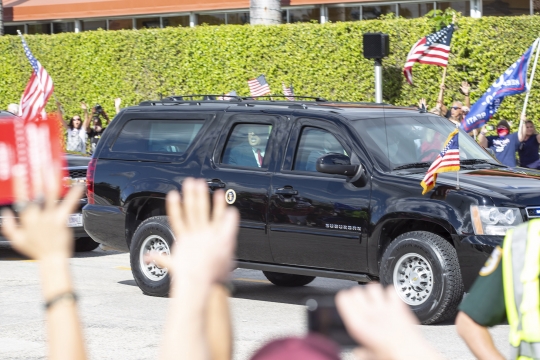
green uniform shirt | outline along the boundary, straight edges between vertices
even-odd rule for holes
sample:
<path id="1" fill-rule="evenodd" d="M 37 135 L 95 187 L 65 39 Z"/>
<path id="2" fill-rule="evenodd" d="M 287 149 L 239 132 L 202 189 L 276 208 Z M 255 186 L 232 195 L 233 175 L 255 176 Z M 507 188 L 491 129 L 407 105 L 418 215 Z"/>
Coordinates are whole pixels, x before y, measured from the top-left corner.
<path id="1" fill-rule="evenodd" d="M 465 313 L 479 325 L 487 327 L 498 325 L 506 321 L 506 312 L 504 296 L 502 269 L 502 249 L 497 246 L 481 270 L 470 291 L 459 306 L 459 310 Z"/>

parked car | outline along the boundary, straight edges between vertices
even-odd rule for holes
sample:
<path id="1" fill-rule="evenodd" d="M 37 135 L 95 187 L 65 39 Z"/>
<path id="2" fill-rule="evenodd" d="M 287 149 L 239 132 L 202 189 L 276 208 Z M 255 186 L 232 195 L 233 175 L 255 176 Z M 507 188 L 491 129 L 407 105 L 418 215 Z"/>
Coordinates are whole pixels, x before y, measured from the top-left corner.
<path id="1" fill-rule="evenodd" d="M 75 240 L 75 245 L 74 250 L 77 252 L 84 252 L 91 251 L 97 248 L 100 244 L 91 239 L 84 230 L 83 223 L 82 209 L 87 203 L 86 195 L 80 200 L 80 204 L 76 212 L 70 215 L 67 225 L 73 229 Z M 66 154 L 67 167 L 67 171 L 69 175 L 69 181 L 73 183 L 86 183 L 86 173 L 90 157 L 85 155 L 72 153 L 70 154 Z M 3 237 L 0 231 L 0 244 L 9 244 L 8 240 Z M 0 216 L 0 229 L 1 229 L 2 218 Z"/>
<path id="2" fill-rule="evenodd" d="M 444 118 L 407 108 L 376 104 L 343 103 L 304 99 L 296 101 L 266 101 L 232 97 L 230 101 L 199 100 L 186 96 L 146 102 L 123 110 L 110 125 L 98 145 L 88 169 L 88 203 L 83 210 L 85 230 L 95 241 L 122 251 L 129 251 L 134 279 L 146 295 L 164 296 L 170 291 L 168 270 L 143 261 L 144 254 L 153 250 L 168 254 L 175 240 L 166 217 L 164 196 L 171 190 L 181 190 L 182 181 L 188 176 L 207 179 L 210 190 L 223 189 L 228 203 L 240 210 L 241 219 L 236 257 L 238 267 L 261 270 L 277 286 L 300 286 L 308 284 L 317 276 L 366 282 L 377 280 L 386 285 L 394 286 L 399 297 L 408 304 L 424 325 L 438 322 L 453 317 L 464 293 L 470 286 L 494 247 L 502 242 L 505 231 L 540 214 L 540 172 L 522 168 L 508 168 L 495 160 L 464 132 L 459 138 L 461 163 L 458 182 L 456 172 L 439 174 L 435 188 L 423 196 L 420 184 L 429 166 L 438 156 L 454 125 Z"/>

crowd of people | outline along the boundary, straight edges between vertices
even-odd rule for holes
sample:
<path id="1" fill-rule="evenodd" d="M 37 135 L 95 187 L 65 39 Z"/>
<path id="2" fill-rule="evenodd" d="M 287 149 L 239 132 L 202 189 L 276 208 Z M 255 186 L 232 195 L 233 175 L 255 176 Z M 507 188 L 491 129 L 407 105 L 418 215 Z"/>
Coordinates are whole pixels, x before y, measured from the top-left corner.
<path id="1" fill-rule="evenodd" d="M 66 123 L 61 103 L 57 102 L 57 106 L 58 118 L 61 119 L 62 125 L 66 132 L 66 140 L 65 147 L 66 151 L 75 152 L 84 154 L 88 153 L 92 155 L 102 134 L 106 127 L 111 121 L 108 115 L 101 105 L 98 104 L 91 108 L 91 112 L 89 112 L 89 107 L 85 102 L 81 102 L 81 109 L 83 110 L 84 118 L 79 115 L 74 115 Z M 13 103 L 8 105 L 7 111 L 17 115 L 19 114 L 19 105 Z M 117 114 L 120 112 L 121 99 L 117 97 L 114 101 L 115 110 Z"/>
<path id="2" fill-rule="evenodd" d="M 474 130 L 469 134 L 475 138 L 481 146 L 492 151 L 494 155 L 501 163 L 510 167 L 520 166 L 525 168 L 540 169 L 540 158 L 539 153 L 540 139 L 540 135 L 536 129 L 534 123 L 523 114 L 521 117 L 518 132 L 511 133 L 511 126 L 508 120 L 500 120 L 495 128 L 497 135 L 488 135 L 488 132 L 494 128 L 491 125 L 485 124 L 480 131 Z M 418 104 L 418 108 L 423 109 L 437 115 L 445 117 L 457 126 L 459 126 L 470 110 L 470 85 L 465 81 L 460 85 L 460 90 L 464 97 L 464 101 L 454 101 L 449 110 L 444 104 L 442 99 L 446 88 L 442 85 L 437 103 L 435 107 L 429 109 L 425 99 L 421 99 Z"/>

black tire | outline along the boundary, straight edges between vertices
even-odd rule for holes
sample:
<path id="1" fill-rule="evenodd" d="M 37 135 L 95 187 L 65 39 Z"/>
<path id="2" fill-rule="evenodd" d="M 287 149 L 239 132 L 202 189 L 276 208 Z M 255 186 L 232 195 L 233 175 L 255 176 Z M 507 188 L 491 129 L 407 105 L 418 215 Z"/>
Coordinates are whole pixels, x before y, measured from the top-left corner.
<path id="1" fill-rule="evenodd" d="M 152 296 L 167 296 L 170 288 L 170 274 L 165 270 L 154 268 L 151 270 L 148 266 L 144 270 L 141 265 L 141 249 L 148 238 L 149 244 L 158 244 L 164 251 L 164 240 L 170 253 L 174 241 L 174 237 L 166 216 L 157 216 L 146 219 L 139 225 L 134 234 L 130 246 L 130 260 L 133 277 L 137 284 L 144 294 Z M 154 278 L 149 277 L 154 275 Z"/>
<path id="2" fill-rule="evenodd" d="M 272 283 L 277 286 L 292 287 L 297 287 L 306 285 L 312 282 L 316 278 L 313 276 L 308 276 L 291 274 L 263 271 L 263 273 L 268 280 Z"/>
<path id="3" fill-rule="evenodd" d="M 394 285 L 394 271 L 397 276 L 402 276 L 403 280 L 397 278 L 397 282 L 410 280 L 405 279 L 408 269 L 402 272 L 398 270 L 405 269 L 400 266 L 396 269 L 398 262 L 405 266 L 409 263 L 409 268 L 414 269 L 412 264 L 424 261 L 418 257 L 407 257 L 407 254 L 415 254 L 425 259 L 431 267 L 431 272 L 428 266 L 422 273 L 422 267 L 416 267 L 421 271 L 415 271 L 412 279 L 418 284 L 418 279 L 430 278 L 427 274 L 432 274 L 431 291 L 424 285 L 430 283 L 426 280 L 418 289 L 427 289 L 419 292 L 410 291 L 411 287 L 401 287 L 403 296 L 406 297 L 406 291 L 412 294 L 408 299 L 413 302 L 417 300 L 418 304 L 408 304 L 422 324 L 432 324 L 446 320 L 456 315 L 458 306 L 461 301 L 464 291 L 463 283 L 456 251 L 454 247 L 446 240 L 440 236 L 426 231 L 415 231 L 400 235 L 390 244 L 383 254 L 380 272 L 380 280 L 383 285 Z M 401 260 L 405 258 L 409 259 L 410 263 Z M 409 283 L 401 282 L 404 284 L 414 286 Z"/>
<path id="4" fill-rule="evenodd" d="M 88 237 L 80 237 L 82 238 L 77 238 L 75 241 L 75 252 L 87 252 L 95 250 L 99 245 L 99 243 L 95 242 L 92 238 Z"/>

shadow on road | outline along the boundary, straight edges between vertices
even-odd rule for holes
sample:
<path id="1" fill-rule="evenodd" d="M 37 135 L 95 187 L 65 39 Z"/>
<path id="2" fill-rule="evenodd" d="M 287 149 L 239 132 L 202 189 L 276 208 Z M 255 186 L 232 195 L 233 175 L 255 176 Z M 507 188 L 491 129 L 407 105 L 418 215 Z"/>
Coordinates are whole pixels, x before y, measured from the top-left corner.
<path id="1" fill-rule="evenodd" d="M 134 286 L 138 286 L 136 282 L 134 281 L 136 280 L 122 280 L 124 281 L 119 281 L 118 284 Z"/>
<path id="2" fill-rule="evenodd" d="M 16 251 L 8 244 L 2 244 L 0 247 L 0 261 L 17 261 L 30 260 L 29 258 L 21 254 Z M 104 251 L 98 248 L 98 249 L 92 251 L 86 252 L 79 252 L 73 254 L 72 258 L 90 258 L 99 257 L 117 254 L 119 254 L 122 252 L 112 251 Z"/>
<path id="3" fill-rule="evenodd" d="M 234 291 L 233 292 L 232 297 L 237 298 L 262 301 L 281 303 L 297 305 L 305 305 L 307 298 L 314 296 L 318 297 L 323 296 L 334 296 L 342 288 L 330 288 L 318 286 L 316 284 L 300 287 L 279 287 L 271 284 L 259 283 L 253 283 L 233 280 Z M 351 286 L 355 285 L 351 282 Z"/>

